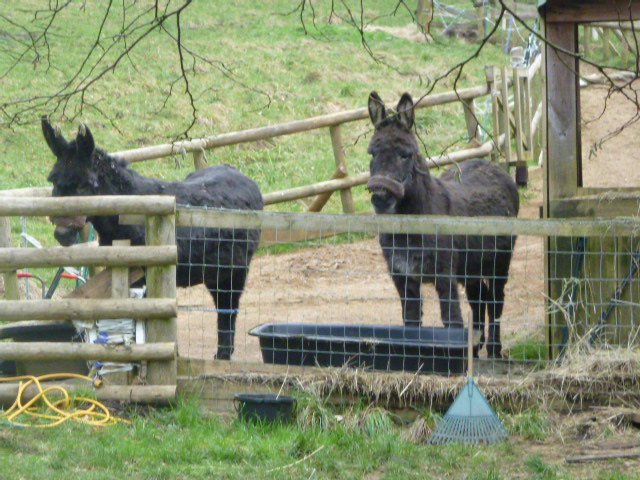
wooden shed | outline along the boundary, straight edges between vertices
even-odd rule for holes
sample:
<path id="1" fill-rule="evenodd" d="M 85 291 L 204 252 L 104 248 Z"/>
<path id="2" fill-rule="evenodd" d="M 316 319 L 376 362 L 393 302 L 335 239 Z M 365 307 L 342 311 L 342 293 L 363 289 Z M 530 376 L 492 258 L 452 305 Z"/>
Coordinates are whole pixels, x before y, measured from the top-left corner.
<path id="1" fill-rule="evenodd" d="M 640 211 L 640 186 L 619 188 L 583 188 L 580 118 L 579 62 L 576 55 L 579 51 L 579 25 L 597 22 L 629 22 L 640 18 L 640 0 L 547 0 L 539 2 L 539 11 L 544 23 L 546 43 L 545 47 L 547 111 L 547 155 L 545 171 L 543 215 L 548 218 L 587 217 L 607 218 L 637 216 Z M 573 334 L 588 340 L 618 345 L 638 342 L 637 334 L 640 321 L 640 282 L 636 280 L 639 246 L 637 237 L 590 236 L 549 238 L 547 242 L 546 270 L 547 280 L 549 335 L 552 358 L 559 353 Z"/>

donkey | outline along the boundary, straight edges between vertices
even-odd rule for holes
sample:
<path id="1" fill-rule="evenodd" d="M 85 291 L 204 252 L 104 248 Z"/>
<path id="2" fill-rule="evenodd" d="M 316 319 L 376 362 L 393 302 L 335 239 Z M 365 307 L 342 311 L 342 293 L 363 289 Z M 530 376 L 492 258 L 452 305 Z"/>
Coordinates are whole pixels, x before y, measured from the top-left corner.
<path id="1" fill-rule="evenodd" d="M 183 181 L 167 182 L 145 177 L 130 168 L 125 160 L 111 155 L 96 146 L 89 128 L 81 124 L 76 139 L 68 142 L 43 116 L 42 129 L 46 142 L 57 159 L 48 178 L 53 185 L 53 196 L 120 195 L 173 195 L 178 203 L 193 206 L 254 210 L 263 210 L 263 197 L 256 183 L 233 167 L 226 165 L 212 166 L 189 174 Z M 176 275 L 177 285 L 181 287 L 204 284 L 212 296 L 217 310 L 218 333 L 217 359 L 230 359 L 234 349 L 235 323 L 251 260 L 258 245 L 261 232 L 257 230 L 237 230 L 193 227 L 178 227 L 176 233 L 178 256 Z M 98 234 L 100 245 L 111 245 L 114 240 L 129 239 L 133 245 L 145 245 L 145 229 L 141 226 L 119 225 L 118 216 L 91 216 L 87 217 L 59 217 L 50 219 L 56 226 L 55 237 L 64 246 L 72 245 L 86 222 L 91 222 Z"/>
<path id="2" fill-rule="evenodd" d="M 369 95 L 368 108 L 371 120 L 375 128 L 368 149 L 372 157 L 367 188 L 372 194 L 371 200 L 376 214 L 476 216 L 517 216 L 519 208 L 519 197 L 516 185 L 507 172 L 496 165 L 483 159 L 473 159 L 447 171 L 437 178 L 430 175 L 427 163 L 420 153 L 416 137 L 412 130 L 414 126 L 414 105 L 411 96 L 406 93 L 401 97 L 394 114 L 388 115 L 384 104 L 376 92 Z M 472 312 L 474 330 L 481 331 L 480 343 L 474 350 L 475 356 L 485 341 L 485 311 L 489 312 L 487 354 L 495 359 L 501 357 L 500 322 L 504 304 L 504 292 L 516 236 L 480 236 L 397 234 L 382 233 L 379 239 L 390 274 L 401 299 L 404 324 L 408 326 L 420 326 L 422 321 L 421 283 L 434 283 L 439 299 L 441 319 L 445 327 L 463 327 L 464 323 L 460 308 L 457 283 L 463 284 Z"/>

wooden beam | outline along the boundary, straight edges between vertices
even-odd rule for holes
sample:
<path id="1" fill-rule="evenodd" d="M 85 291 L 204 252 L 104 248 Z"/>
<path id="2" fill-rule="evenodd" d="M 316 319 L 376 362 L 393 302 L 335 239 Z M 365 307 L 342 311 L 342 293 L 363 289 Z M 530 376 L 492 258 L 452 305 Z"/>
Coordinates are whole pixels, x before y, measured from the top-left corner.
<path id="1" fill-rule="evenodd" d="M 640 227 L 640 221 L 636 218 L 600 219 L 588 218 L 556 219 L 525 219 L 498 217 L 459 217 L 420 215 L 334 215 L 274 212 L 222 211 L 178 210 L 178 225 L 202 227 L 246 229 L 268 228 L 280 231 L 310 231 L 376 233 L 384 232 L 401 233 L 458 235 L 520 235 L 543 236 L 623 236 L 636 235 Z"/>
<path id="2" fill-rule="evenodd" d="M 580 151 L 579 142 L 578 76 L 579 72 L 577 58 L 556 51 L 552 46 L 559 47 L 571 52 L 577 52 L 577 26 L 573 23 L 554 23 L 547 26 L 546 39 L 551 44 L 546 44 L 547 96 L 547 128 L 548 160 L 545 167 L 547 171 L 547 190 L 548 200 L 574 196 L 579 185 L 579 177 L 580 161 L 578 156 Z"/>
<path id="3" fill-rule="evenodd" d="M 146 276 L 147 294 L 150 299 L 172 298 L 176 299 L 177 294 L 176 279 L 176 266 L 172 265 L 148 267 Z M 175 215 L 147 216 L 146 225 L 146 240 L 148 245 L 155 246 L 168 245 L 176 247 L 176 219 Z M 163 316 L 147 315 L 147 342 L 177 342 L 177 312 L 173 312 L 165 321 Z M 175 359 L 170 361 L 150 361 L 147 365 L 147 382 L 154 385 L 175 385 L 177 381 L 177 363 Z"/>
<path id="4" fill-rule="evenodd" d="M 52 247 L 39 249 L 27 248 L 0 248 L 0 270 L 9 270 L 21 268 L 37 268 L 56 267 L 73 265 L 92 266 L 144 266 L 171 265 L 177 263 L 177 247 L 174 245 L 150 247 L 144 246 L 122 247 L 117 246 L 68 248 L 64 247 Z"/>
<path id="5" fill-rule="evenodd" d="M 636 0 L 583 0 L 579 1 L 571 0 L 556 0 L 547 3 L 544 9 L 543 16 L 546 22 L 550 27 L 554 23 L 576 23 L 605 22 L 609 21 L 616 22 L 622 22 L 640 19 L 640 3 Z"/>
<path id="6" fill-rule="evenodd" d="M 207 149 L 283 136 L 310 130 L 339 125 L 350 122 L 369 119 L 368 108 L 361 108 L 287 123 L 228 133 L 210 137 L 124 151 L 114 152 L 113 155 L 121 157 L 131 162 L 135 162 L 166 157 L 182 152 L 190 152 L 197 150 Z M 416 108 L 430 107 L 483 96 L 488 93 L 488 88 L 484 85 L 469 88 L 429 95 L 422 98 L 416 103 Z"/>
<path id="7" fill-rule="evenodd" d="M 0 321 L 38 320 L 92 320 L 126 318 L 171 318 L 177 315 L 177 306 L 175 296 L 171 298 L 119 299 L 99 299 L 95 300 L 79 299 L 61 299 L 18 301 L 8 301 L 0 302 Z"/>
<path id="8" fill-rule="evenodd" d="M 103 344 L 75 342 L 0 342 L 0 360 L 32 361 L 77 360 L 97 360 L 126 363 L 147 360 L 175 360 L 177 356 L 177 347 L 175 342 L 152 343 L 128 345 Z"/>
<path id="9" fill-rule="evenodd" d="M 163 404 L 172 402 L 176 397 L 177 385 L 150 385 L 116 386 L 104 385 L 94 391 L 97 399 L 103 401 L 118 401 Z M 7 405 L 11 405 L 17 397 L 20 385 L 17 383 L 0 383 L 0 404 Z M 78 383 L 64 382 L 42 382 L 42 386 L 45 388 L 56 386 L 63 388 L 71 392 L 79 392 L 86 391 L 87 387 L 87 382 Z M 28 401 L 40 393 L 36 385 L 31 385 L 24 390 L 22 398 L 24 402 Z"/>
<path id="10" fill-rule="evenodd" d="M 620 192 L 616 193 L 607 193 L 603 194 L 559 199 L 550 201 L 550 212 L 552 217 L 557 218 L 572 218 L 579 217 L 602 218 L 631 217 L 637 217 L 640 213 L 640 195 L 636 192 Z"/>
<path id="11" fill-rule="evenodd" d="M 170 214 L 175 211 L 175 200 L 173 196 L 147 195 L 149 196 L 93 196 L 42 198 L 38 197 L 4 197 L 0 203 L 0 216 L 54 216 L 85 215 L 104 215 L 137 214 L 149 215 Z"/>

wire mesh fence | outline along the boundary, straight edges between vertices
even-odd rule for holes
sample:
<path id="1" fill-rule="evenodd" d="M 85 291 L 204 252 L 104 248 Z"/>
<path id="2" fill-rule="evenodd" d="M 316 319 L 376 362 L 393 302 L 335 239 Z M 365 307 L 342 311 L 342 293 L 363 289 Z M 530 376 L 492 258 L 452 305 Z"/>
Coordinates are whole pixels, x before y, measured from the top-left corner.
<path id="1" fill-rule="evenodd" d="M 249 267 L 248 278 L 238 306 L 232 364 L 256 364 L 313 365 L 460 375 L 466 369 L 468 323 L 472 318 L 474 351 L 480 357 L 479 374 L 523 374 L 558 360 L 569 347 L 581 344 L 600 348 L 637 344 L 639 286 L 636 277 L 638 254 L 633 236 L 637 226 L 635 220 L 571 221 L 428 217 L 344 216 L 206 211 L 192 209 L 179 211 L 178 224 L 238 230 L 226 240 L 240 246 L 246 240 L 246 229 L 262 229 L 262 242 Z M 218 331 L 215 317 L 222 314 L 204 285 L 179 290 L 179 351 L 184 359 L 209 359 L 215 356 Z M 393 235 L 392 246 L 383 251 L 377 238 L 381 234 Z M 504 302 L 500 285 L 504 285 Z"/>

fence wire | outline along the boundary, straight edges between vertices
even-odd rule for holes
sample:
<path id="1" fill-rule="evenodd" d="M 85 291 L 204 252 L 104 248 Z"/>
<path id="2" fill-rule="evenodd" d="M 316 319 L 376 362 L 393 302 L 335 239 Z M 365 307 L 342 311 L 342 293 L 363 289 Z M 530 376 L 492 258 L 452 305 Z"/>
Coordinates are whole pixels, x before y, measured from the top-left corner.
<path id="1" fill-rule="evenodd" d="M 265 224 L 266 214 L 251 213 L 254 222 L 263 223 L 261 244 L 252 261 L 238 310 L 232 364 L 253 364 L 301 366 L 329 366 L 456 375 L 464 373 L 467 363 L 467 330 L 474 306 L 477 311 L 472 339 L 478 354 L 480 373 L 522 375 L 561 360 L 568 348 L 605 348 L 637 345 L 640 294 L 637 271 L 640 254 L 634 238 L 601 236 L 602 227 L 587 236 L 518 235 L 509 263 L 510 235 L 479 235 L 487 231 L 485 227 L 461 218 L 457 230 L 468 228 L 468 233 L 455 235 L 431 234 L 439 226 L 425 222 L 427 234 L 397 233 L 384 254 L 377 237 L 391 228 L 382 221 L 375 232 L 375 216 L 366 219 L 366 228 L 355 219 L 336 236 L 326 221 L 319 226 L 316 215 L 308 215 L 308 227 L 304 229 L 304 214 L 288 227 Z M 215 356 L 218 333 L 216 316 L 220 314 L 205 286 L 179 289 L 178 341 L 181 356 L 191 359 L 211 359 Z M 246 230 L 240 230 L 226 241 L 238 247 L 247 242 Z M 220 212 L 204 212 L 208 226 L 216 225 Z M 500 285 L 504 283 L 504 308 L 501 312 Z M 419 298 L 414 287 L 422 279 Z M 230 226 L 228 214 L 221 225 Z M 418 309 L 423 313 L 419 323 L 416 314 Z M 508 271 L 499 263 L 509 262 Z M 489 316 L 497 317 L 491 327 Z"/>

